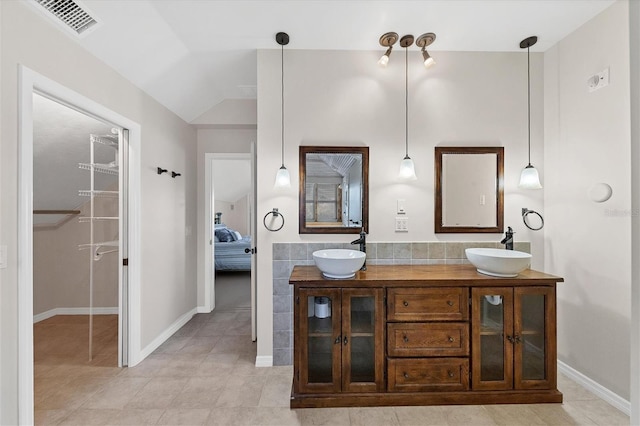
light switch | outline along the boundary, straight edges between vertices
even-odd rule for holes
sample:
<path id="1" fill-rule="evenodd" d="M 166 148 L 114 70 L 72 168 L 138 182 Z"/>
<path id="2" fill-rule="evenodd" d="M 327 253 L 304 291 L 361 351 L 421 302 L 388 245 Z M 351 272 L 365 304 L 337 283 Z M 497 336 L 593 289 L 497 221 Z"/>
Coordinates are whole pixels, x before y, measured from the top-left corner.
<path id="1" fill-rule="evenodd" d="M 395 222 L 395 231 L 398 232 L 408 232 L 408 217 L 396 217 Z"/>
<path id="2" fill-rule="evenodd" d="M 7 246 L 5 245 L 1 245 L 0 248 L 0 269 L 4 269 L 7 268 Z"/>
<path id="3" fill-rule="evenodd" d="M 405 205 L 405 199 L 398 199 L 397 202 L 397 214 L 406 214 Z"/>

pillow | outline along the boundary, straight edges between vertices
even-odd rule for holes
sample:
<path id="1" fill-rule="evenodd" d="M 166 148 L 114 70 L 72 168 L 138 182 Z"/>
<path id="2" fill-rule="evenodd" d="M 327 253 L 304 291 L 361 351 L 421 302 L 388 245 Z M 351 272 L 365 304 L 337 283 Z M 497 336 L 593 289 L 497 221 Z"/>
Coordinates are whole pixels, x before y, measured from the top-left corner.
<path id="1" fill-rule="evenodd" d="M 242 240 L 242 236 L 240 232 L 236 231 L 232 231 L 234 232 L 236 237 L 236 241 Z"/>
<path id="2" fill-rule="evenodd" d="M 218 238 L 219 242 L 230 242 L 235 241 L 235 235 L 232 231 L 227 228 L 217 228 L 219 229 L 215 229 L 215 236 Z"/>

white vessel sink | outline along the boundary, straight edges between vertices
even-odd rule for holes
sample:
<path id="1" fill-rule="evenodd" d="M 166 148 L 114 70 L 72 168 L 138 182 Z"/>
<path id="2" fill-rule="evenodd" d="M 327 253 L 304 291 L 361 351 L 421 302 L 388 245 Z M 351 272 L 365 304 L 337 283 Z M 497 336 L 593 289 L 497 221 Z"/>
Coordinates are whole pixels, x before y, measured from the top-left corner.
<path id="1" fill-rule="evenodd" d="M 500 277 L 515 277 L 520 272 L 529 267 L 531 262 L 531 254 L 519 251 L 490 248 L 469 248 L 465 250 L 467 259 L 476 267 L 478 272 L 488 275 Z"/>
<path id="2" fill-rule="evenodd" d="M 363 266 L 366 256 L 364 252 L 346 249 L 324 249 L 316 251 L 312 254 L 315 263 L 325 277 L 329 278 L 338 279 L 350 278 L 354 276 L 357 271 Z"/>

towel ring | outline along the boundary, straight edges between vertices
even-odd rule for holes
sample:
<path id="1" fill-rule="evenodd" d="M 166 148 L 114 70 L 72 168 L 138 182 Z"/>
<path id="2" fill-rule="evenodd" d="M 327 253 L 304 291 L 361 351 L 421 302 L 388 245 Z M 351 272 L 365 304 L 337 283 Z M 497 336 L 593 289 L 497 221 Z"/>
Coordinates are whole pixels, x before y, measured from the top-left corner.
<path id="1" fill-rule="evenodd" d="M 536 231 L 541 230 L 544 226 L 544 220 L 540 213 L 537 212 L 533 210 L 530 210 L 526 208 L 522 208 L 522 215 L 523 221 L 526 227 L 534 231 Z M 528 220 L 527 222 L 527 217 L 529 214 L 533 214 L 537 215 L 540 219 L 541 223 L 539 227 L 535 228 L 529 225 Z"/>
<path id="2" fill-rule="evenodd" d="M 282 229 L 284 225 L 285 221 L 284 216 L 279 212 L 277 208 L 273 208 L 273 210 L 269 212 L 265 215 L 263 219 L 263 223 L 266 229 L 272 232 L 276 232 Z M 274 218 L 280 217 L 282 218 L 282 222 L 278 228 L 271 228 L 266 222 L 269 215 L 273 215 L 272 221 L 276 219 Z"/>

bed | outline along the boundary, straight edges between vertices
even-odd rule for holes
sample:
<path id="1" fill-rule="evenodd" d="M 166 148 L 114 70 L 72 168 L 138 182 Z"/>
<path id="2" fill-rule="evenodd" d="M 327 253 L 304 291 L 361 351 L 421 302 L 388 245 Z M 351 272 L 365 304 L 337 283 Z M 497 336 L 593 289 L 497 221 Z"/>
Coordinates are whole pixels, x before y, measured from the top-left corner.
<path id="1" fill-rule="evenodd" d="M 241 236 L 240 233 L 221 224 L 215 224 L 214 261 L 216 271 L 251 271 L 251 253 L 246 253 L 245 249 L 251 249 L 251 236 Z"/>

